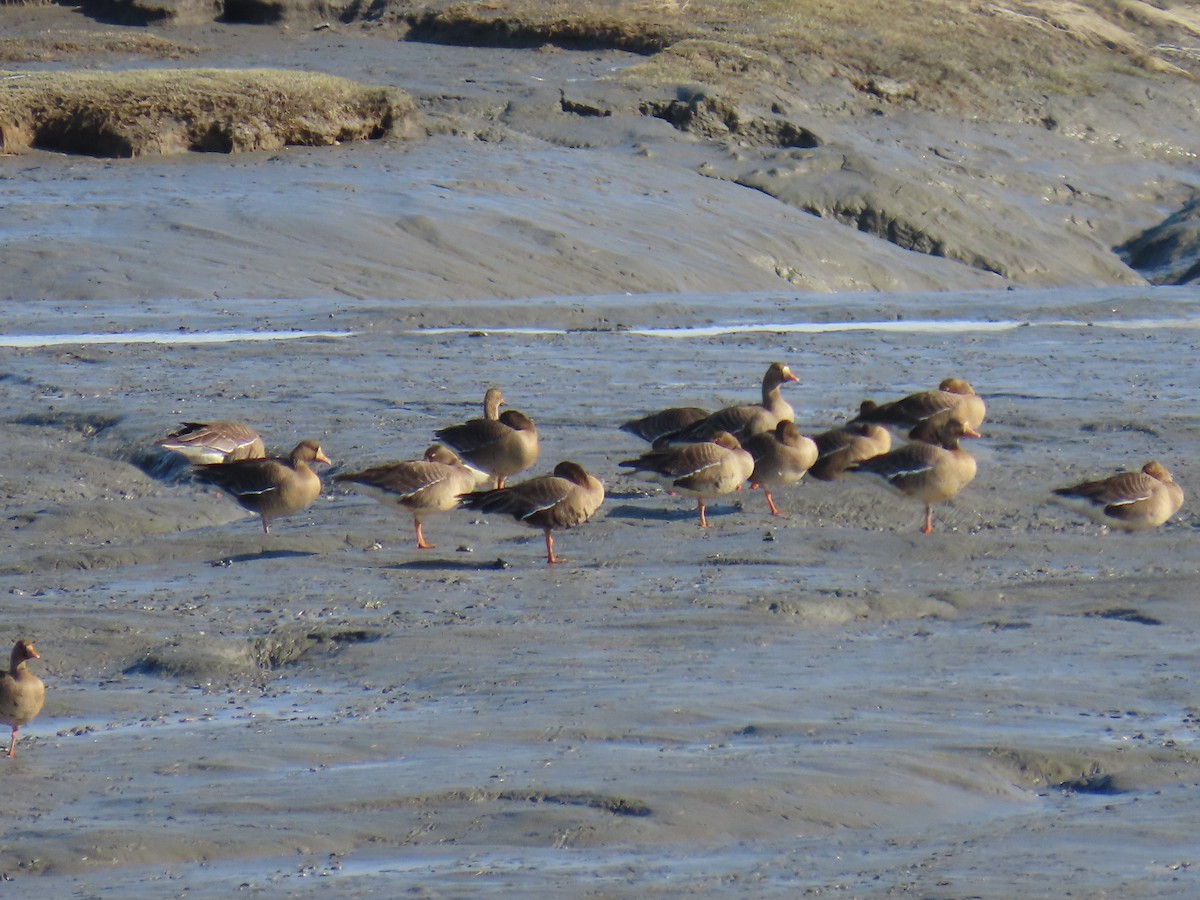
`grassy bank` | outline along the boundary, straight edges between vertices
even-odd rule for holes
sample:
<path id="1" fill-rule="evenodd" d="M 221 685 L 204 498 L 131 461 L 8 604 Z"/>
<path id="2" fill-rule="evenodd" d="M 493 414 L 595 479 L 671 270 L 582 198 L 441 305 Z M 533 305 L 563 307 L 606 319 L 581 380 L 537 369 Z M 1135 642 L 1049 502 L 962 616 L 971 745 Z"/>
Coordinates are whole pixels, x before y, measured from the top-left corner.
<path id="1" fill-rule="evenodd" d="M 322 145 L 381 136 L 411 121 L 415 109 L 406 94 L 389 89 L 364 86 L 344 79 L 317 74 L 279 70 L 170 69 L 111 72 L 0 73 L 0 149 L 14 153 L 33 147 L 101 156 L 126 157 L 194 150 L 228 152 L 277 149 L 287 145 Z"/>

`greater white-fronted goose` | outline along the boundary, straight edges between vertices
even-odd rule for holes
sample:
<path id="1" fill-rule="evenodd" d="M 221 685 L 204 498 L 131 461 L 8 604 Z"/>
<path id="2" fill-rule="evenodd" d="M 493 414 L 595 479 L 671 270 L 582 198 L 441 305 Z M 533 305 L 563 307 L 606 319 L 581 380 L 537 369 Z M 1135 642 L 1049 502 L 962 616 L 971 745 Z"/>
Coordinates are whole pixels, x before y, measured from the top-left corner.
<path id="1" fill-rule="evenodd" d="M 674 443 L 707 441 L 720 432 L 727 432 L 740 441 L 752 435 L 773 430 L 781 420 L 794 420 L 794 409 L 781 395 L 780 388 L 782 384 L 799 380 L 784 363 L 772 362 L 764 375 L 762 383 L 762 399 L 760 403 L 726 407 L 682 430 L 669 439 Z"/>
<path id="2" fill-rule="evenodd" d="M 6 756 L 13 759 L 18 738 L 19 728 L 33 720 L 43 708 L 45 692 L 43 681 L 26 667 L 28 660 L 41 658 L 32 642 L 26 639 L 20 639 L 13 646 L 9 671 L 0 672 L 0 721 L 11 725 L 11 742 Z"/>
<path id="3" fill-rule="evenodd" d="M 897 492 L 925 505 L 925 518 L 922 530 L 926 535 L 932 532 L 932 505 L 952 498 L 975 477 L 977 468 L 975 459 L 959 446 L 962 437 L 979 437 L 979 433 L 957 418 L 951 418 L 941 425 L 937 444 L 913 441 L 899 448 L 853 465 L 850 471 L 876 476 Z"/>
<path id="4" fill-rule="evenodd" d="M 333 476 L 335 482 L 351 484 L 382 504 L 407 510 L 412 513 L 416 534 L 416 544 L 419 549 L 432 549 L 436 546 L 426 542 L 423 532 L 422 516 L 454 509 L 458 504 L 460 495 L 471 491 L 476 486 L 476 471 L 465 465 L 454 452 L 439 444 L 435 444 L 427 449 L 422 459 L 392 463 L 371 468 L 355 473 L 344 473 Z"/>
<path id="5" fill-rule="evenodd" d="M 620 430 L 627 432 L 657 447 L 660 443 L 673 437 L 680 432 L 711 415 L 710 411 L 696 407 L 673 407 L 625 422 L 620 426 Z"/>
<path id="6" fill-rule="evenodd" d="M 554 551 L 553 530 L 573 527 L 586 522 L 599 508 L 605 497 L 604 485 L 577 463 L 564 461 L 556 465 L 552 475 L 535 477 L 507 487 L 461 495 L 462 506 L 489 514 L 493 513 L 509 515 L 525 525 L 544 529 L 548 564 L 560 562 Z"/>
<path id="7" fill-rule="evenodd" d="M 810 469 L 818 457 L 817 445 L 813 440 L 801 434 L 793 422 L 784 420 L 778 423 L 774 431 L 753 435 L 742 445 L 754 460 L 754 466 L 749 479 L 752 487 L 761 487 L 772 515 L 781 515 L 770 492 L 797 483 Z"/>
<path id="8" fill-rule="evenodd" d="M 264 532 L 268 534 L 270 520 L 295 513 L 304 509 L 314 502 L 321 493 L 321 481 L 309 464 L 316 461 L 327 465 L 331 463 L 317 442 L 305 439 L 295 447 L 288 458 L 247 459 L 227 463 L 197 466 L 192 470 L 198 480 L 217 486 L 230 494 L 244 508 L 260 515 Z"/>
<path id="9" fill-rule="evenodd" d="M 986 406 L 984 401 L 964 379 L 951 377 L 943 380 L 937 390 L 922 391 L 888 403 L 876 404 L 869 401 L 864 403 L 856 420 L 887 424 L 907 428 L 915 428 L 924 424 L 933 429 L 937 429 L 951 417 L 959 419 L 971 430 L 979 430 L 985 417 Z"/>
<path id="10" fill-rule="evenodd" d="M 485 394 L 484 417 L 440 429 L 435 432 L 435 437 L 454 451 L 467 464 L 495 478 L 497 488 L 502 488 L 506 479 L 530 468 L 537 460 L 539 452 L 538 433 L 532 420 L 521 412 L 510 410 L 498 414 L 499 406 L 504 402 L 500 390 L 492 387 Z"/>
<path id="11" fill-rule="evenodd" d="M 1183 489 L 1174 481 L 1170 472 L 1157 461 L 1150 461 L 1138 472 L 1123 472 L 1101 480 L 1087 481 L 1052 491 L 1060 501 L 1100 524 L 1130 531 L 1150 529 L 1162 525 L 1181 508 L 1184 498 Z"/>
<path id="12" fill-rule="evenodd" d="M 163 449 L 178 453 L 196 465 L 213 464 L 248 459 L 260 459 L 266 456 L 264 442 L 258 433 L 247 424 L 235 421 L 217 421 L 208 423 L 184 422 L 179 430 L 156 442 Z"/>
<path id="13" fill-rule="evenodd" d="M 827 430 L 813 438 L 817 448 L 817 459 L 809 471 L 811 477 L 824 481 L 832 481 L 844 478 L 849 468 L 854 464 L 889 452 L 892 445 L 891 433 L 881 425 L 869 422 L 853 421 L 839 427 Z"/>
<path id="14" fill-rule="evenodd" d="M 709 440 L 701 443 L 668 446 L 649 451 L 638 458 L 620 462 L 619 466 L 643 473 L 650 480 L 659 482 L 674 490 L 696 497 L 701 528 L 709 528 L 706 516 L 706 501 L 739 490 L 743 482 L 749 479 L 754 469 L 754 460 L 733 436 L 726 432 L 719 432 Z"/>

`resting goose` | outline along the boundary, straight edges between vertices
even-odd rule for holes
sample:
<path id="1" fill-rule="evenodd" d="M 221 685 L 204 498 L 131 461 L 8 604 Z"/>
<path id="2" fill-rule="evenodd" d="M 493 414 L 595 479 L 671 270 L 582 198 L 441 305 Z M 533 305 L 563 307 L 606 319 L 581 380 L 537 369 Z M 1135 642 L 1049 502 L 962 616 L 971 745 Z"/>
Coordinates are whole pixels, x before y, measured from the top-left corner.
<path id="1" fill-rule="evenodd" d="M 952 417 L 957 418 L 972 430 L 978 430 L 985 418 L 986 406 L 983 400 L 964 379 L 951 377 L 943 380 L 937 390 L 922 391 L 885 404 L 864 403 L 856 420 L 894 425 L 900 427 L 912 428 L 927 423 L 935 429 Z"/>
<path id="2" fill-rule="evenodd" d="M 393 463 L 370 468 L 359 472 L 338 474 L 332 479 L 336 482 L 351 484 L 382 504 L 409 510 L 413 516 L 416 534 L 416 544 L 419 549 L 432 549 L 436 546 L 426 542 L 423 532 L 422 516 L 451 510 L 459 504 L 459 496 L 472 490 L 476 483 L 476 472 L 464 464 L 454 452 L 437 443 L 427 449 L 422 459 Z"/>
<path id="3" fill-rule="evenodd" d="M 542 528 L 544 532 L 548 565 L 560 562 L 554 551 L 553 530 L 574 527 L 587 521 L 599 508 L 605 496 L 603 484 L 576 463 L 564 460 L 556 466 L 552 475 L 535 477 L 508 487 L 466 493 L 460 496 L 463 507 L 487 513 L 511 515 L 518 521 L 531 527 Z"/>
<path id="4" fill-rule="evenodd" d="M 26 639 L 20 639 L 14 645 L 11 656 L 10 669 L 0 673 L 0 721 L 11 725 L 11 742 L 6 756 L 13 759 L 18 738 L 19 728 L 33 720 L 43 708 L 45 691 L 43 681 L 27 669 L 27 660 L 41 658 L 32 642 Z"/>
<path id="5" fill-rule="evenodd" d="M 913 441 L 897 449 L 850 466 L 849 471 L 881 477 L 885 484 L 901 494 L 924 504 L 926 513 L 922 533 L 932 533 L 932 505 L 952 498 L 976 476 L 976 460 L 958 445 L 962 437 L 979 437 L 979 433 L 957 418 L 951 418 L 942 425 L 937 434 L 937 443 Z"/>
<path id="6" fill-rule="evenodd" d="M 314 461 L 329 465 L 330 461 L 315 441 L 303 440 L 295 447 L 288 458 L 247 459 L 226 463 L 196 466 L 193 471 L 198 480 L 217 486 L 230 494 L 244 508 L 260 515 L 264 532 L 269 533 L 269 520 L 302 511 L 316 500 L 321 490 L 321 480 L 308 464 Z"/>
<path id="7" fill-rule="evenodd" d="M 1183 491 L 1166 468 L 1156 461 L 1150 461 L 1138 472 L 1123 472 L 1102 480 L 1087 481 L 1052 491 L 1060 501 L 1100 524 L 1131 531 L 1149 529 L 1162 525 L 1181 508 L 1184 498 Z"/>
<path id="8" fill-rule="evenodd" d="M 887 429 L 875 423 L 855 421 L 816 435 L 813 439 L 817 448 L 817 459 L 809 471 L 812 477 L 824 481 L 833 481 L 843 478 L 851 466 L 864 460 L 890 452 L 892 443 L 891 434 Z"/>
<path id="9" fill-rule="evenodd" d="M 245 459 L 260 459 L 267 456 L 263 440 L 255 430 L 245 423 L 234 421 L 216 421 L 207 423 L 185 422 L 179 430 L 156 442 L 163 449 L 181 454 L 192 463 L 197 465 L 222 463 Z"/>
<path id="10" fill-rule="evenodd" d="M 670 440 L 676 443 L 707 441 L 720 432 L 727 432 L 740 441 L 754 434 L 771 431 L 782 420 L 794 420 L 794 409 L 782 397 L 780 390 L 782 384 L 799 380 L 784 363 L 772 362 L 764 375 L 762 383 L 762 399 L 760 403 L 727 407 L 718 411 L 675 434 Z"/>
<path id="11" fill-rule="evenodd" d="M 622 461 L 618 465 L 642 473 L 651 480 L 662 483 L 674 490 L 696 497 L 701 528 L 708 528 L 705 502 L 740 489 L 743 482 L 750 478 L 754 468 L 754 460 L 733 436 L 725 432 L 719 432 L 706 442 L 665 447 L 647 452 L 637 459 Z"/>
<path id="12" fill-rule="evenodd" d="M 511 410 L 498 414 L 499 406 L 504 403 L 500 390 L 492 387 L 485 394 L 484 417 L 439 429 L 434 433 L 437 440 L 448 446 L 463 460 L 471 466 L 495 478 L 497 488 L 502 488 L 507 478 L 520 473 L 533 466 L 539 456 L 539 443 L 537 430 L 531 419 L 523 413 Z"/>
<path id="13" fill-rule="evenodd" d="M 801 434 L 792 421 L 778 422 L 776 430 L 751 436 L 743 445 L 755 462 L 749 479 L 752 487 L 762 487 L 772 516 L 780 513 L 772 497 L 771 491 L 796 483 L 811 469 L 818 456 L 817 445 L 813 440 Z"/>
<path id="14" fill-rule="evenodd" d="M 655 446 L 711 415 L 710 411 L 695 407 L 675 407 L 662 410 L 624 423 L 620 426 L 620 430 L 627 432 Z"/>

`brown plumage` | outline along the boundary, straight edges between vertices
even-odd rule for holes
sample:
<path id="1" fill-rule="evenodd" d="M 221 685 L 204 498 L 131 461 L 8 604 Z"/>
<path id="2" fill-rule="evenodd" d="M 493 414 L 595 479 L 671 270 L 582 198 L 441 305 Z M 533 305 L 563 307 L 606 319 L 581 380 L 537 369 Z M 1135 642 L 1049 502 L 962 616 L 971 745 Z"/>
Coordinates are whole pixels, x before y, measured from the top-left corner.
<path id="1" fill-rule="evenodd" d="M 236 461 L 242 459 L 259 459 L 267 456 L 263 440 L 255 430 L 245 423 L 233 421 L 216 421 L 207 423 L 185 422 L 179 430 L 156 442 L 163 449 L 178 453 L 194 464 L 201 465 Z"/>
<path id="2" fill-rule="evenodd" d="M 227 492 L 244 508 L 260 515 L 264 532 L 269 533 L 269 520 L 302 511 L 316 500 L 321 490 L 321 480 L 308 464 L 312 462 L 331 464 L 319 445 L 313 440 L 303 440 L 295 447 L 288 458 L 249 459 L 220 464 L 196 466 L 193 471 L 198 480 L 214 485 Z"/>
<path id="3" fill-rule="evenodd" d="M 922 530 L 926 535 L 932 532 L 932 505 L 952 498 L 976 476 L 976 460 L 958 445 L 962 437 L 979 437 L 978 433 L 956 418 L 951 418 L 941 426 L 936 444 L 914 441 L 887 453 L 850 466 L 850 471 L 881 477 L 885 484 L 901 494 L 924 504 L 926 514 Z"/>
<path id="4" fill-rule="evenodd" d="M 725 432 L 718 432 L 708 442 L 670 446 L 652 450 L 635 459 L 620 462 L 619 466 L 633 469 L 653 481 L 659 482 L 674 490 L 696 497 L 701 528 L 709 528 L 706 516 L 706 501 L 741 489 L 742 483 L 749 479 L 754 469 L 754 460 L 733 436 Z"/>
<path id="5" fill-rule="evenodd" d="M 710 411 L 695 407 L 676 407 L 666 409 L 623 423 L 620 429 L 650 443 L 655 446 L 711 415 Z"/>
<path id="6" fill-rule="evenodd" d="M 510 515 L 518 521 L 531 527 L 542 528 L 544 532 L 548 564 L 560 562 L 554 551 L 553 530 L 574 527 L 587 521 L 599 508 L 605 496 L 603 484 L 576 463 L 564 460 L 556 466 L 552 475 L 535 477 L 508 487 L 468 493 L 461 496 L 462 506 L 482 512 Z"/>
<path id="7" fill-rule="evenodd" d="M 11 656 L 10 669 L 0 673 L 0 721 L 11 725 L 11 742 L 6 756 L 13 759 L 18 738 L 19 728 L 33 720 L 43 708 L 45 692 L 43 681 L 26 667 L 28 660 L 41 658 L 32 642 L 26 639 L 20 639 L 14 645 Z"/>
<path id="8" fill-rule="evenodd" d="M 434 545 L 427 543 L 424 536 L 422 519 L 425 515 L 451 510 L 458 505 L 460 495 L 471 491 L 476 483 L 476 472 L 464 464 L 454 452 L 436 443 L 427 449 L 422 459 L 393 463 L 370 468 L 360 472 L 334 475 L 334 482 L 351 484 L 382 504 L 407 510 L 412 513 L 416 534 L 416 541 L 418 549 L 432 549 Z"/>
<path id="9" fill-rule="evenodd" d="M 890 432 L 879 424 L 855 421 L 819 434 L 813 438 L 817 448 L 817 459 L 809 471 L 811 477 L 824 481 L 831 481 L 843 478 L 854 464 L 890 451 L 892 443 Z"/>
<path id="10" fill-rule="evenodd" d="M 1123 472 L 1105 479 L 1085 482 L 1057 489 L 1053 492 L 1062 502 L 1100 524 L 1131 531 L 1149 529 L 1162 525 L 1181 508 L 1184 498 L 1183 491 L 1166 468 L 1156 461 L 1150 461 L 1138 472 Z"/>
<path id="11" fill-rule="evenodd" d="M 792 421 L 778 422 L 775 430 L 749 437 L 743 446 L 755 462 L 749 479 L 752 487 L 761 487 L 772 515 L 781 515 L 770 492 L 797 483 L 817 460 L 818 452 L 817 446 L 813 440 L 801 434 Z"/>
<path id="12" fill-rule="evenodd" d="M 752 435 L 773 430 L 781 420 L 794 420 L 794 410 L 781 395 L 780 388 L 782 384 L 799 380 L 784 363 L 772 362 L 764 375 L 762 383 L 762 399 L 760 403 L 726 407 L 682 430 L 669 439 L 675 443 L 707 441 L 720 432 L 729 433 L 740 441 Z"/>
<path id="13" fill-rule="evenodd" d="M 506 479 L 531 467 L 537 460 L 539 453 L 538 433 L 532 420 L 521 412 L 509 410 L 499 415 L 498 409 L 504 402 L 500 389 L 492 388 L 485 393 L 484 417 L 440 429 L 435 432 L 435 438 L 456 452 L 469 465 L 494 477 L 498 488 L 502 488 Z"/>
<path id="14" fill-rule="evenodd" d="M 979 430 L 986 414 L 986 406 L 983 400 L 964 379 L 948 378 L 941 382 L 938 389 L 914 393 L 898 400 L 882 404 L 864 402 L 856 421 L 881 423 L 907 428 L 913 428 L 926 424 L 935 430 L 952 417 L 959 419 L 971 430 Z"/>

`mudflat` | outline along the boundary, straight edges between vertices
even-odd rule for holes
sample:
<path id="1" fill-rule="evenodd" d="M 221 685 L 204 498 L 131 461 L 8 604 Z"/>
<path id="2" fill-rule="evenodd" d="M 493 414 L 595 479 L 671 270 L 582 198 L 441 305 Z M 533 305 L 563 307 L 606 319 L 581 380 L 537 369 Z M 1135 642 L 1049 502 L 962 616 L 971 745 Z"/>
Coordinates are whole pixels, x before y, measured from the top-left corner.
<path id="1" fill-rule="evenodd" d="M 596 299 L 596 310 L 628 329 L 564 329 L 563 314 L 522 306 L 521 329 L 413 327 L 404 309 L 251 302 L 196 321 L 197 334 L 303 338 L 194 344 L 177 331 L 178 304 L 93 305 L 88 318 L 117 342 L 5 349 L 5 533 L 0 561 L 9 624 L 38 641 L 49 700 L 6 769 L 22 800 L 3 832 L 4 871 L 33 896 L 82 889 L 159 896 L 167 883 L 212 895 L 244 885 L 260 892 L 371 894 L 420 887 L 439 894 L 736 892 L 790 893 L 804 886 L 878 896 L 912 884 L 997 897 L 1034 885 L 1182 897 L 1192 888 L 1190 823 L 1196 772 L 1194 512 L 1150 533 L 1110 534 L 1049 503 L 1051 487 L 1161 458 L 1189 492 L 1199 437 L 1190 392 L 1172 362 L 1193 339 L 1156 293 L 1046 292 L 1037 310 L 1005 293 L 984 297 L 996 321 L 941 298 L 906 298 L 912 331 L 809 296 L 744 297 L 739 323 L 762 329 L 677 336 L 689 312 L 661 315 L 625 298 Z M 921 509 L 869 483 L 807 483 L 776 496 L 786 516 L 771 517 L 758 491 L 716 502 L 703 532 L 690 503 L 630 478 L 615 466 L 642 448 L 615 427 L 627 417 L 672 403 L 752 400 L 766 361 L 787 358 L 801 379 L 788 393 L 807 432 L 844 420 L 862 396 L 891 397 L 968 371 L 990 403 L 975 482 L 935 512 L 935 533 L 920 535 Z M 539 425 L 543 471 L 569 457 L 605 480 L 609 496 L 593 521 L 558 536 L 559 566 L 546 565 L 539 531 L 461 511 L 428 520 L 432 550 L 415 550 L 411 520 L 339 488 L 263 535 L 256 516 L 190 483 L 149 449 L 179 419 L 244 417 L 261 427 L 274 451 L 313 436 L 340 468 L 418 457 L 437 427 L 477 414 L 484 386 L 495 384 Z M 37 335 L 64 321 L 35 313 L 12 330 Z M 420 304 L 423 316 L 460 320 L 463 309 Z M 1080 871 L 1081 843 L 1096 857 Z"/>
<path id="2" fill-rule="evenodd" d="M 880 143 L 874 166 L 931 139 L 973 141 L 974 163 L 1007 174 L 1006 202 L 1032 207 L 1025 174 L 1072 164 L 1073 202 L 1105 214 L 1047 282 L 909 249 L 779 200 L 746 177 L 713 177 L 735 165 L 783 181 L 785 157 L 699 139 L 654 116 L 567 114 L 559 101 L 634 60 L 629 51 L 440 46 L 355 30 L 176 25 L 170 36 L 204 47 L 196 65 L 285 61 L 411 92 L 434 125 L 425 136 L 260 153 L 103 160 L 37 151 L 0 159 L 6 310 L 0 357 L 1 588 L 9 639 L 34 638 L 48 702 L 3 768 L 11 804 L 0 834 L 0 870 L 24 896 L 298 895 L 623 896 L 844 894 L 848 896 L 1194 895 L 1197 747 L 1196 466 L 1200 437 L 1189 368 L 1199 320 L 1193 288 L 1151 287 L 1111 249 L 1172 206 L 1145 190 L 1185 182 L 1180 160 L 1013 126 L 963 125 L 927 110 L 823 121 L 822 129 Z M 616 465 L 645 448 L 616 426 L 660 407 L 751 402 L 769 362 L 785 361 L 801 380 L 783 388 L 806 434 L 846 421 L 865 397 L 885 401 L 960 375 L 988 400 L 975 481 L 934 513 L 934 534 L 919 534 L 923 510 L 869 482 L 808 483 L 776 494 L 784 516 L 772 517 L 760 492 L 745 490 L 714 503 L 704 532 L 690 503 L 628 475 Z M 314 437 L 341 472 L 422 454 L 437 428 L 477 415 L 489 385 L 536 421 L 543 444 L 536 474 L 570 458 L 606 482 L 607 499 L 593 520 L 556 537 L 562 564 L 547 566 L 540 531 L 458 510 L 426 521 L 432 551 L 415 549 L 411 519 L 330 483 L 309 510 L 273 523 L 271 531 L 153 447 L 180 422 L 236 418 L 257 426 L 274 453 Z M 1052 488 L 1154 460 L 1165 463 L 1188 495 L 1178 516 L 1150 533 L 1108 533 L 1050 502 Z M 1012 249 L 997 231 L 993 257 Z"/>

